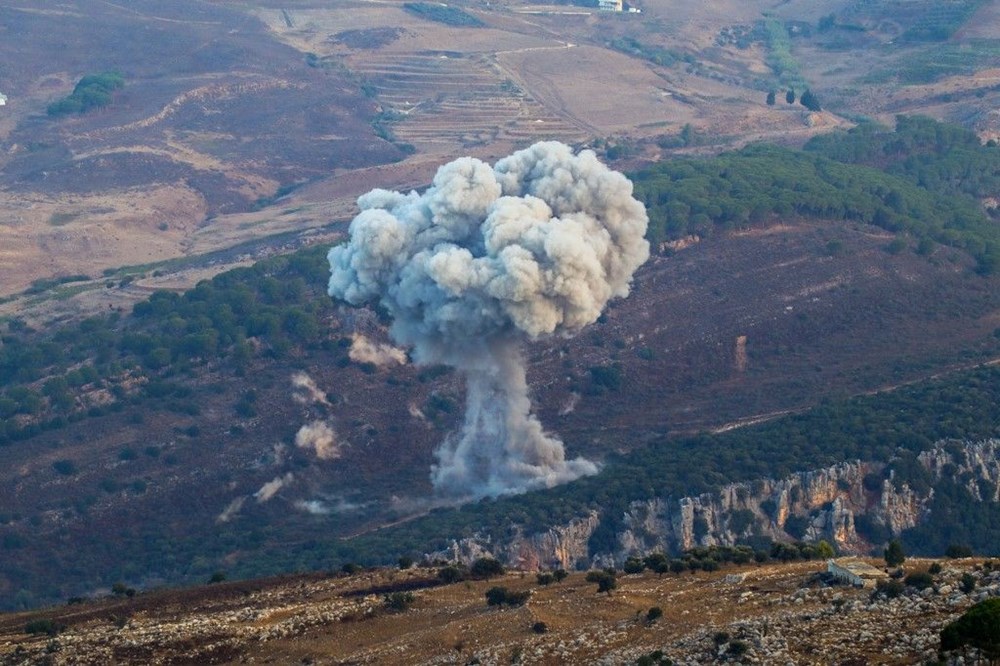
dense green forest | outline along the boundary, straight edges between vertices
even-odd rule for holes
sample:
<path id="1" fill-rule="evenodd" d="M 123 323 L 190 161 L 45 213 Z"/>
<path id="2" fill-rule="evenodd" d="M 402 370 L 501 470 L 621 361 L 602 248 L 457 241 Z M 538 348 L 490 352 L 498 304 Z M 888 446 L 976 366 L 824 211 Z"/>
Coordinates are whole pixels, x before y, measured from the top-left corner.
<path id="1" fill-rule="evenodd" d="M 983 146 L 974 133 L 928 119 L 900 117 L 895 132 L 866 122 L 853 129 L 813 139 L 802 151 L 761 144 L 707 159 L 691 158 L 665 161 L 634 175 L 635 191 L 648 208 L 651 221 L 649 236 L 654 243 L 691 234 L 706 235 L 790 215 L 865 222 L 909 238 L 921 253 L 931 253 L 935 242 L 963 249 L 976 258 L 979 272 L 989 274 L 1000 268 L 1000 228 L 977 199 L 996 191 L 1000 175 L 1000 151 L 994 146 Z"/>
<path id="2" fill-rule="evenodd" d="M 136 402 L 176 393 L 177 380 L 199 366 L 223 363 L 239 375 L 255 356 L 278 358 L 299 349 L 324 349 L 344 356 L 340 340 L 330 340 L 327 332 L 334 305 L 324 292 L 329 269 L 324 248 L 317 247 L 226 272 L 182 294 L 162 291 L 135 305 L 131 317 L 114 314 L 91 317 L 43 337 L 19 320 L 11 320 L 0 342 L 0 445 L 30 437 L 45 429 L 64 427 L 67 422 L 101 414 L 125 400 Z M 118 400 L 111 407 L 87 405 L 86 394 L 98 388 L 110 389 Z M 124 388 L 138 376 L 150 379 L 139 391 Z"/>

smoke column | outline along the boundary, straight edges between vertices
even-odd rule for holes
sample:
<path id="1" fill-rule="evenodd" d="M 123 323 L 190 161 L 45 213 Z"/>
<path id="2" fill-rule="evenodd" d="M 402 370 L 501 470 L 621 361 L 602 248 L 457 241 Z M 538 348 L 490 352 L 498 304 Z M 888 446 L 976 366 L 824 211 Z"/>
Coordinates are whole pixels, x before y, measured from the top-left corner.
<path id="1" fill-rule="evenodd" d="M 601 164 L 591 150 L 574 154 L 566 144 L 543 141 L 498 161 L 493 167 L 475 158 L 463 157 L 440 167 L 430 188 L 422 194 L 376 189 L 358 198 L 360 213 L 351 221 L 349 242 L 331 249 L 329 295 L 356 305 L 378 300 L 394 317 L 390 335 L 399 344 L 412 346 L 416 364 L 444 363 L 461 370 L 467 378 L 467 405 L 462 433 L 447 439 L 437 451 L 438 464 L 432 468 L 432 480 L 438 492 L 461 496 L 494 496 L 551 486 L 596 472 L 596 465 L 584 459 L 566 460 L 562 442 L 546 434 L 531 412 L 524 366 L 518 349 L 523 341 L 555 336 L 571 337 L 596 320 L 610 298 L 627 296 L 634 271 L 650 256 L 645 236 L 648 220 L 643 205 L 632 197 L 631 181 Z"/>

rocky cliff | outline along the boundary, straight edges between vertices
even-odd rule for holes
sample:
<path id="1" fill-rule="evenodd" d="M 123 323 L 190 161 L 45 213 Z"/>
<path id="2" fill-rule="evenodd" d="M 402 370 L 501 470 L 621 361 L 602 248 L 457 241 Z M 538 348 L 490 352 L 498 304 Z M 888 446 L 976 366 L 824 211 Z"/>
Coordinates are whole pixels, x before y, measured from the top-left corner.
<path id="1" fill-rule="evenodd" d="M 499 543 L 475 537 L 453 543 L 452 547 L 433 556 L 465 562 L 487 554 L 523 569 L 606 565 L 621 562 L 630 555 L 659 551 L 675 553 L 698 546 L 731 545 L 757 536 L 780 541 L 802 540 L 812 542 L 826 539 L 842 553 L 864 554 L 881 545 L 873 535 L 897 535 L 927 518 L 935 483 L 946 477 L 960 480 L 978 501 L 994 501 L 1000 498 L 1000 439 L 973 443 L 944 442 L 914 457 L 905 453 L 890 463 L 861 461 L 845 462 L 822 469 L 797 473 L 783 479 L 763 479 L 726 485 L 716 492 L 681 498 L 659 497 L 631 503 L 623 517 L 614 552 L 590 552 L 589 540 L 603 518 L 597 511 L 541 533 L 517 534 Z"/>

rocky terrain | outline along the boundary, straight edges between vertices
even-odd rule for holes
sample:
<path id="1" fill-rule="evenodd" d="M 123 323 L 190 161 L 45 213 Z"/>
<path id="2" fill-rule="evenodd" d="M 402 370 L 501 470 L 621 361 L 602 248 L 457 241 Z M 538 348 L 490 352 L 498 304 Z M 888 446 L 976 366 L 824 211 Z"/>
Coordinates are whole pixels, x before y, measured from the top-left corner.
<path id="1" fill-rule="evenodd" d="M 931 586 L 921 590 L 908 586 L 897 598 L 835 583 L 822 575 L 825 561 L 729 567 L 710 573 L 620 575 L 612 593 L 601 593 L 578 572 L 557 583 L 539 586 L 533 573 L 513 572 L 491 580 L 441 584 L 434 569 L 373 570 L 355 574 L 311 575 L 106 598 L 32 613 L 0 616 L 0 664 L 88 664 L 129 663 L 162 664 L 296 663 L 309 664 L 565 664 L 634 664 L 651 655 L 678 664 L 734 663 L 777 664 L 910 664 L 937 659 L 940 629 L 976 601 L 1000 595 L 1000 574 L 978 560 L 943 560 Z M 511 608 L 489 607 L 483 593 L 495 585 L 531 593 L 525 605 Z M 907 560 L 906 572 L 926 571 L 933 561 Z M 413 598 L 390 609 L 387 599 L 409 590 Z M 962 574 L 970 574 L 976 586 L 968 593 L 960 590 Z M 654 607 L 662 611 L 660 618 L 649 615 Z M 30 622 L 39 634 L 26 634 Z"/>
<path id="2" fill-rule="evenodd" d="M 667 496 L 628 505 L 614 551 L 594 551 L 589 541 L 600 523 L 601 514 L 597 511 L 541 533 L 527 534 L 517 532 L 504 541 L 471 537 L 462 538 L 433 556 L 468 563 L 479 557 L 493 556 L 514 566 L 533 568 L 544 567 L 621 566 L 627 558 L 655 551 L 677 553 L 701 546 L 733 546 L 755 537 L 784 541 L 802 539 L 809 542 L 828 541 L 844 553 L 867 554 L 876 546 L 856 529 L 855 518 L 863 516 L 882 529 L 878 533 L 896 536 L 928 519 L 934 489 L 932 484 L 917 490 L 898 478 L 886 463 L 853 461 L 822 469 L 798 473 L 782 480 L 766 479 L 726 485 L 716 493 L 677 498 Z M 994 502 L 1000 489 L 999 441 L 940 445 L 916 457 L 936 482 L 944 476 L 963 479 L 973 498 L 981 502 Z"/>

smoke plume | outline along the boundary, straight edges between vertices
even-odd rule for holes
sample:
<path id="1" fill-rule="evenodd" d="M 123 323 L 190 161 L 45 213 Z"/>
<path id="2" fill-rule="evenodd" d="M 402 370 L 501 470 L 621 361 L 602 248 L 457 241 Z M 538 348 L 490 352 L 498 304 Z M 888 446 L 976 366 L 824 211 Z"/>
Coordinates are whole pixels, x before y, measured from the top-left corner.
<path id="1" fill-rule="evenodd" d="M 270 500 L 286 485 L 292 482 L 294 478 L 293 474 L 289 472 L 283 476 L 279 476 L 265 483 L 254 493 L 254 497 L 258 503 L 264 503 Z"/>
<path id="2" fill-rule="evenodd" d="M 292 398 L 298 403 L 307 405 L 313 403 L 331 406 L 326 395 L 309 375 L 303 372 L 297 372 L 292 375 L 291 380 L 293 389 Z"/>
<path id="3" fill-rule="evenodd" d="M 317 420 L 302 426 L 295 435 L 295 445 L 299 448 L 308 449 L 314 452 L 317 458 L 324 460 L 333 460 L 341 456 L 340 446 L 334 431 L 326 422 Z"/>
<path id="4" fill-rule="evenodd" d="M 498 161 L 493 167 L 475 158 L 461 158 L 440 167 L 430 188 L 422 194 L 375 189 L 357 200 L 361 211 L 350 224 L 350 241 L 329 251 L 331 270 L 329 294 L 354 304 L 378 300 L 394 318 L 390 333 L 396 343 L 412 346 L 414 361 L 422 364 L 445 363 L 463 371 L 467 380 L 467 405 L 462 433 L 442 443 L 431 478 L 438 492 L 463 496 L 492 496 L 554 485 L 597 471 L 594 464 L 582 458 L 567 461 L 561 441 L 546 434 L 531 412 L 524 366 L 518 349 L 523 341 L 555 336 L 571 337 L 596 320 L 610 298 L 627 296 L 634 271 L 649 257 L 645 207 L 632 197 L 632 185 L 624 176 L 603 166 L 591 151 L 576 153 L 559 142 L 542 142 Z"/>
<path id="5" fill-rule="evenodd" d="M 359 363 L 371 363 L 377 366 L 387 366 L 395 364 L 405 365 L 407 361 L 405 352 L 398 348 L 388 345 L 377 343 L 360 334 L 354 334 L 349 352 L 349 359 Z"/>

